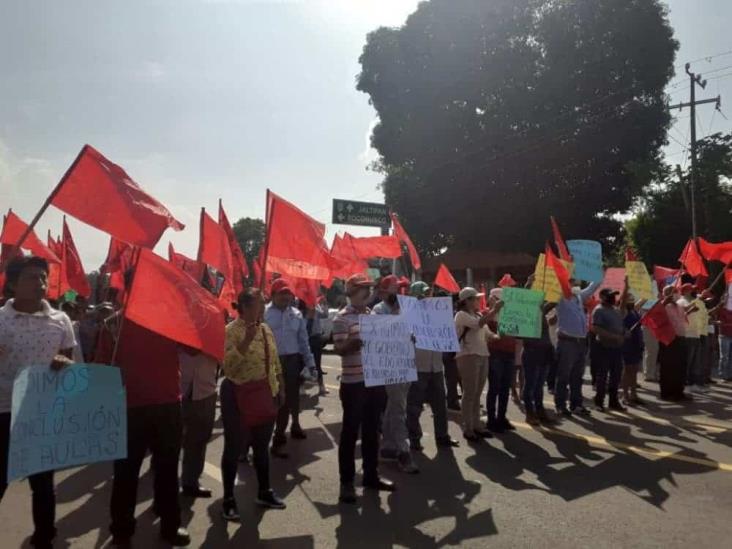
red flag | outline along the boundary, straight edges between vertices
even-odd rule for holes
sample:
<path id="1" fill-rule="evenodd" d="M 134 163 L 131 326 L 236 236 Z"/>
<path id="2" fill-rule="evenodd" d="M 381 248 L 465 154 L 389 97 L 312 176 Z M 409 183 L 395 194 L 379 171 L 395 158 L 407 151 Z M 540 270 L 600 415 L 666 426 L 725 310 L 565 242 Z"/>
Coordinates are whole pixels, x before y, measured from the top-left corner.
<path id="1" fill-rule="evenodd" d="M 434 281 L 434 285 L 444 289 L 451 293 L 455 294 L 460 292 L 460 287 L 447 267 L 442 263 L 441 263 Z"/>
<path id="2" fill-rule="evenodd" d="M 337 278 L 346 279 L 354 274 L 367 272 L 368 267 L 368 263 L 364 260 L 358 257 L 353 245 L 353 237 L 346 232 L 343 238 L 336 234 L 330 251 L 332 258 L 337 264 L 331 272 L 331 278 Z"/>
<path id="3" fill-rule="evenodd" d="M 698 240 L 699 242 L 699 249 L 702 255 L 708 260 L 718 260 L 726 265 L 732 263 L 732 241 L 730 241 L 719 243 L 711 243 L 700 237 Z"/>
<path id="4" fill-rule="evenodd" d="M 60 239 L 56 239 L 52 237 L 50 229 L 49 228 L 47 238 L 47 245 L 49 249 L 51 249 L 56 256 L 60 258 L 63 252 L 63 248 L 62 243 Z"/>
<path id="5" fill-rule="evenodd" d="M 488 308 L 486 295 L 487 295 L 486 289 L 484 284 L 481 283 L 479 288 L 479 292 L 481 295 L 479 298 L 479 311 L 482 311 L 487 309 Z"/>
<path id="6" fill-rule="evenodd" d="M 562 260 L 567 261 L 572 261 L 572 259 L 565 242 L 561 234 L 557 223 L 554 217 L 550 215 L 550 221 L 552 226 L 552 230 L 555 243 L 559 252 L 559 256 Z"/>
<path id="7" fill-rule="evenodd" d="M 51 204 L 72 216 L 121 240 L 137 246 L 153 248 L 168 227 L 178 231 L 184 228 L 162 204 L 142 190 L 138 184 L 130 178 L 121 167 L 111 162 L 91 146 L 85 145 L 54 191 L 51 196 Z"/>
<path id="8" fill-rule="evenodd" d="M 398 238 L 400 242 L 404 243 L 407 247 L 412 265 L 415 270 L 421 269 L 421 262 L 418 253 L 409 236 L 400 223 L 396 214 L 390 213 L 393 225 L 394 235 Z"/>
<path id="9" fill-rule="evenodd" d="M 567 299 L 571 298 L 572 294 L 570 283 L 570 278 L 569 273 L 564 265 L 552 250 L 550 245 L 547 243 L 545 247 L 545 255 L 546 267 L 554 269 L 558 281 L 562 290 L 563 295 Z"/>
<path id="10" fill-rule="evenodd" d="M 635 250 L 631 247 L 626 247 L 625 254 L 625 260 L 626 262 L 631 261 L 640 261 L 640 260 Z"/>
<path id="11" fill-rule="evenodd" d="M 278 273 L 293 278 L 305 278 L 315 280 L 325 280 L 330 278 L 331 264 L 331 257 L 324 240 L 325 226 L 309 216 L 292 204 L 269 191 L 268 211 L 265 273 Z"/>
<path id="12" fill-rule="evenodd" d="M 402 253 L 400 242 L 396 236 L 355 237 L 351 236 L 350 234 L 346 233 L 349 238 L 357 257 L 361 259 L 367 259 L 380 257 L 393 259 L 401 257 Z"/>
<path id="13" fill-rule="evenodd" d="M 728 268 L 725 268 L 725 282 L 728 284 L 732 283 L 732 269 Z"/>
<path id="14" fill-rule="evenodd" d="M 133 251 L 133 246 L 111 236 L 107 257 L 100 269 L 100 273 L 107 274 L 117 271 L 123 271 L 128 269 L 130 265 Z"/>
<path id="15" fill-rule="evenodd" d="M 294 278 L 287 280 L 294 293 L 297 298 L 302 301 L 310 308 L 314 308 L 318 301 L 320 294 L 320 282 L 312 279 Z"/>
<path id="16" fill-rule="evenodd" d="M 168 252 L 168 257 L 169 261 L 193 278 L 197 283 L 201 284 L 206 268 L 205 264 L 201 263 L 175 251 L 172 243 L 169 243 Z"/>
<path id="17" fill-rule="evenodd" d="M 219 225 L 202 209 L 201 213 L 198 261 L 212 267 L 223 276 L 224 281 L 219 298 L 225 307 L 231 307 L 236 300 L 237 294 L 233 279 L 233 260 L 228 237 L 224 229 Z"/>
<path id="18" fill-rule="evenodd" d="M 233 285 L 238 295 L 244 288 L 244 279 L 249 278 L 249 271 L 246 259 L 224 210 L 221 201 L 219 201 L 219 224 L 226 234 L 228 239 L 233 263 Z"/>
<path id="19" fill-rule="evenodd" d="M 224 354 L 224 310 L 214 296 L 174 265 L 146 249 L 141 249 L 139 254 L 125 310 L 125 317 L 139 325 L 174 341 L 201 351 L 222 362 Z"/>
<path id="20" fill-rule="evenodd" d="M 9 211 L 5 218 L 2 231 L 0 235 L 0 243 L 10 246 L 15 246 L 23 235 L 28 230 L 28 225 L 23 221 L 13 212 Z M 27 236 L 21 246 L 22 249 L 29 250 L 33 255 L 41 257 L 50 262 L 61 263 L 61 259 L 45 244 L 44 244 L 32 230 Z"/>
<path id="21" fill-rule="evenodd" d="M 679 259 L 679 260 L 691 276 L 709 276 L 703 259 L 698 250 L 694 239 L 690 239 L 687 243 Z"/>
<path id="22" fill-rule="evenodd" d="M 62 256 L 63 260 L 62 267 L 63 275 L 68 286 L 80 295 L 87 298 L 91 295 L 91 288 L 87 278 L 79 255 L 68 226 L 64 218 L 63 225 L 63 241 L 62 239 L 63 252 Z"/>
<path id="23" fill-rule="evenodd" d="M 263 277 L 262 268 L 262 264 L 264 260 L 264 246 L 262 246 L 259 253 L 257 258 L 255 258 L 252 264 L 253 276 L 253 282 L 256 287 L 262 287 L 262 275 Z"/>
<path id="24" fill-rule="evenodd" d="M 657 340 L 665 345 L 669 345 L 676 337 L 676 332 L 669 318 L 665 307 L 660 300 L 642 317 L 641 323 L 649 328 L 653 333 Z"/>

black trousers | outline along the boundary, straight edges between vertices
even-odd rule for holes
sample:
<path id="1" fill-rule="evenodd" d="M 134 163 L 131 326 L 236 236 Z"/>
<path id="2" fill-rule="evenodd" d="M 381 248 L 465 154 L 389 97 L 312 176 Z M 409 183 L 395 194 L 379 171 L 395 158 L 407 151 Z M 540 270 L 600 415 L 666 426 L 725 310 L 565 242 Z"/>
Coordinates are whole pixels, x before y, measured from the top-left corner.
<path id="1" fill-rule="evenodd" d="M 445 377 L 448 403 L 459 403 L 460 399 L 458 392 L 459 376 L 455 354 L 456 353 L 443 353 L 444 373 Z"/>
<path id="2" fill-rule="evenodd" d="M 151 465 L 154 475 L 154 502 L 161 521 L 161 533 L 173 533 L 181 526 L 181 514 L 178 497 L 178 463 L 181 446 L 182 430 L 181 404 L 177 402 L 166 404 L 127 408 L 128 434 L 128 458 L 114 462 L 114 477 L 111 501 L 111 523 L 110 530 L 112 534 L 123 538 L 132 536 L 136 528 L 135 511 L 140 468 L 148 450 L 152 453 Z"/>
<path id="3" fill-rule="evenodd" d="M 234 496 L 233 492 L 236 480 L 239 463 L 239 457 L 243 451 L 244 438 L 252 446 L 253 454 L 253 462 L 257 477 L 259 493 L 270 490 L 269 456 L 268 451 L 274 427 L 274 422 L 248 429 L 245 433 L 241 423 L 235 392 L 235 384 L 226 378 L 221 382 L 220 393 L 221 413 L 224 430 L 224 447 L 221 462 L 224 498 L 228 499 Z"/>
<path id="4" fill-rule="evenodd" d="M 293 426 L 299 426 L 300 401 L 299 390 L 301 381 L 300 377 L 304 364 L 300 354 L 279 355 L 285 383 L 285 401 L 280 408 L 276 422 L 276 428 L 274 438 L 274 444 L 279 445 L 286 443 L 285 433 L 291 415 Z"/>
<path id="5" fill-rule="evenodd" d="M 323 378 L 322 362 L 323 346 L 323 339 L 319 334 L 314 336 L 310 336 L 309 341 L 309 346 L 311 351 L 313 355 L 318 377 L 318 382 L 322 384 Z"/>
<path id="6" fill-rule="evenodd" d="M 341 383 L 340 390 L 340 397 L 343 409 L 343 416 L 338 455 L 339 461 L 340 480 L 342 484 L 353 484 L 355 476 L 355 449 L 360 430 L 364 482 L 375 481 L 378 477 L 379 427 L 380 416 L 385 406 L 386 400 L 386 393 L 383 386 L 366 388 L 363 382 L 358 383 Z"/>
<path id="7" fill-rule="evenodd" d="M 599 344 L 592 344 L 591 359 L 595 372 L 596 388 L 595 403 L 601 405 L 604 403 L 605 395 L 608 394 L 610 404 L 614 404 L 618 403 L 618 391 L 623 370 L 622 349 L 605 347 Z"/>
<path id="8" fill-rule="evenodd" d="M 687 359 L 686 338 L 680 337 L 676 337 L 669 345 L 659 344 L 659 380 L 661 399 L 676 401 L 682 399 L 684 394 L 684 389 L 687 373 Z"/>
<path id="9" fill-rule="evenodd" d="M 28 480 L 32 491 L 32 512 L 35 529 L 32 539 L 34 543 L 43 544 L 50 543 L 56 535 L 55 522 L 55 506 L 56 504 L 53 471 L 46 471 L 29 476 Z M 10 413 L 1 413 L 0 418 L 0 502 L 7 488 L 7 473 L 10 436 Z"/>
<path id="10" fill-rule="evenodd" d="M 514 377 L 515 367 L 515 357 L 513 353 L 508 353 L 500 351 L 493 351 L 489 357 L 488 390 L 486 398 L 487 420 L 489 425 L 493 426 L 497 423 L 506 419 L 507 408 L 512 381 Z"/>

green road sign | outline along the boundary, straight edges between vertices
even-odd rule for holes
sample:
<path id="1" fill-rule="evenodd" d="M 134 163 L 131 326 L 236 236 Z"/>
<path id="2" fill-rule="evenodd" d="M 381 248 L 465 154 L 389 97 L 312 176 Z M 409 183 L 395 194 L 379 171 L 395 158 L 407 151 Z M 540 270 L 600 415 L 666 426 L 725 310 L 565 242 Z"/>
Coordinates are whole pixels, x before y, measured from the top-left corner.
<path id="1" fill-rule="evenodd" d="M 383 204 L 334 199 L 333 202 L 333 224 L 342 224 L 381 227 L 390 227 L 391 221 L 387 206 Z"/>

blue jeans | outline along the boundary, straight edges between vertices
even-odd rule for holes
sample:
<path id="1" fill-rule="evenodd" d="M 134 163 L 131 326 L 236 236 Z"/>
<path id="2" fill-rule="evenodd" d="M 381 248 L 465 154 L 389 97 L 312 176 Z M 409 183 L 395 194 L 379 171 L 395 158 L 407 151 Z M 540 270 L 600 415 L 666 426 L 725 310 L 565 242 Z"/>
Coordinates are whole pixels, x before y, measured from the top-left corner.
<path id="1" fill-rule="evenodd" d="M 719 369 L 718 373 L 720 378 L 727 380 L 732 379 L 732 337 L 721 335 L 719 338 L 719 347 L 720 351 L 719 364 Z"/>
<path id="2" fill-rule="evenodd" d="M 489 357 L 488 390 L 486 402 L 487 416 L 487 420 L 489 425 L 505 420 L 510 390 L 514 374 L 514 367 L 515 357 L 513 353 L 508 353 L 497 351 L 493 351 Z"/>
<path id="3" fill-rule="evenodd" d="M 537 413 L 543 409 L 543 386 L 547 377 L 549 369 L 554 360 L 554 348 L 550 345 L 525 344 L 522 357 L 522 361 L 524 370 L 524 388 L 522 396 L 527 414 L 531 412 Z"/>
<path id="4" fill-rule="evenodd" d="M 566 408 L 569 391 L 570 409 L 583 406 L 582 387 L 587 349 L 586 339 L 572 339 L 560 338 L 557 345 L 558 359 L 558 365 L 555 392 L 555 406 L 560 410 Z"/>

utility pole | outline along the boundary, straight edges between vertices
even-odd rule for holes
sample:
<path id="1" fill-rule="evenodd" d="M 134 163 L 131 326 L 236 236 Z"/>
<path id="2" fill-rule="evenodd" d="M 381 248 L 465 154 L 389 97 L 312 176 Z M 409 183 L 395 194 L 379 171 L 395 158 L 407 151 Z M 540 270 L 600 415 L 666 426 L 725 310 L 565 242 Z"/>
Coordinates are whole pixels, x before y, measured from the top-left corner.
<path id="1" fill-rule="evenodd" d="M 696 107 L 698 105 L 710 103 L 715 103 L 717 109 L 720 109 L 721 103 L 721 98 L 719 95 L 715 98 L 707 99 L 696 101 L 695 89 L 698 84 L 703 90 L 706 86 L 707 81 L 701 79 L 701 75 L 693 73 L 690 69 L 690 63 L 686 63 L 685 70 L 690 79 L 690 101 L 687 103 L 681 103 L 669 106 L 670 110 L 677 109 L 681 110 L 685 107 L 690 107 L 691 114 L 690 119 L 690 155 L 691 163 L 689 177 L 691 215 L 692 227 L 692 236 L 696 241 L 697 235 L 696 202 L 695 197 L 696 173 Z"/>

